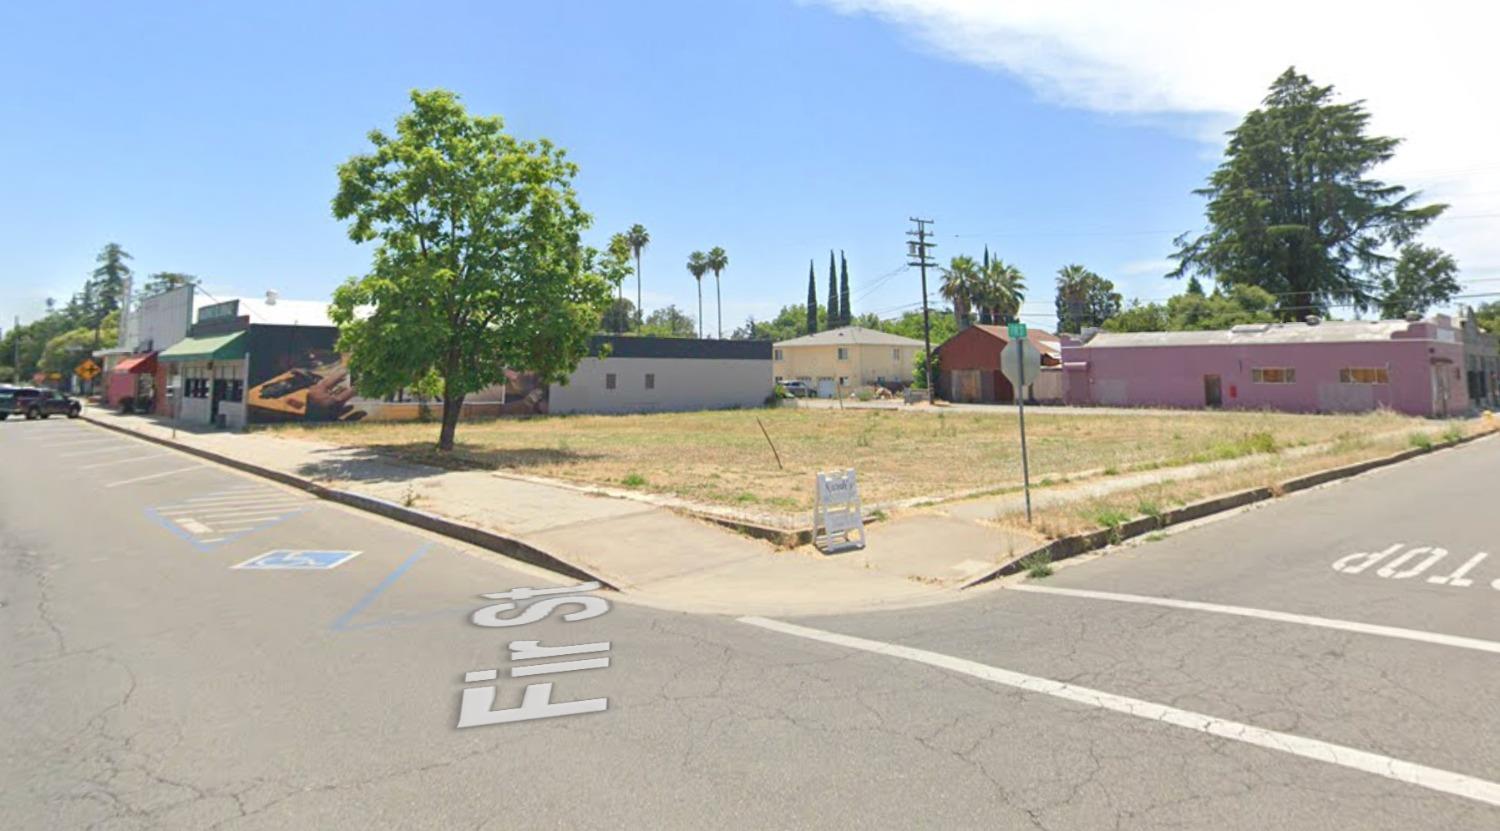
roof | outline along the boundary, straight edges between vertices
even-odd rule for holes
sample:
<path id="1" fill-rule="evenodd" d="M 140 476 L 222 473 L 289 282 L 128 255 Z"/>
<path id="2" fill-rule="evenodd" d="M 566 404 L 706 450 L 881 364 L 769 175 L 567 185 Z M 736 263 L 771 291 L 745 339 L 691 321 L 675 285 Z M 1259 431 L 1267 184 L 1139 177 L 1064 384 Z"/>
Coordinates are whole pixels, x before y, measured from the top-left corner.
<path id="1" fill-rule="evenodd" d="M 590 355 L 597 358 L 605 345 L 609 346 L 609 358 L 709 359 L 714 360 L 757 360 L 770 361 L 772 356 L 771 342 L 764 340 L 729 340 L 634 336 L 614 336 L 602 335 L 593 337 L 590 344 Z"/>
<path id="2" fill-rule="evenodd" d="M 922 341 L 876 330 L 855 326 L 849 326 L 819 332 L 775 343 L 776 347 L 824 346 L 829 345 L 845 346 L 850 345 L 901 346 L 922 347 Z"/>
<path id="3" fill-rule="evenodd" d="M 1057 335 L 1035 327 L 1028 326 L 1026 339 L 1028 343 L 1034 344 L 1042 354 L 1060 358 L 1060 341 Z M 1002 326 L 982 324 L 972 324 L 950 338 L 950 341 L 967 331 L 974 330 L 984 333 L 1004 343 L 1009 343 L 1010 339 L 1006 328 Z M 941 350 L 941 345 L 936 349 Z"/>
<path id="4" fill-rule="evenodd" d="M 1404 320 L 1384 320 L 1380 321 L 1327 321 L 1312 325 L 1303 322 L 1241 325 L 1227 330 L 1118 333 L 1102 331 L 1083 344 L 1083 348 L 1097 348 L 1236 345 L 1390 341 L 1396 335 L 1407 332 L 1414 324 Z"/>
<path id="5" fill-rule="evenodd" d="M 272 325 L 291 325 L 327 327 L 335 325 L 328 316 L 329 303 L 316 301 L 277 299 L 274 303 L 267 303 L 265 299 L 243 298 L 236 298 L 239 302 L 239 315 L 248 316 L 251 324 Z"/>
<path id="6" fill-rule="evenodd" d="M 245 330 L 223 334 L 201 337 L 192 337 L 186 338 L 157 354 L 159 360 L 170 362 L 220 360 L 231 360 L 243 358 L 246 353 L 246 343 Z"/>

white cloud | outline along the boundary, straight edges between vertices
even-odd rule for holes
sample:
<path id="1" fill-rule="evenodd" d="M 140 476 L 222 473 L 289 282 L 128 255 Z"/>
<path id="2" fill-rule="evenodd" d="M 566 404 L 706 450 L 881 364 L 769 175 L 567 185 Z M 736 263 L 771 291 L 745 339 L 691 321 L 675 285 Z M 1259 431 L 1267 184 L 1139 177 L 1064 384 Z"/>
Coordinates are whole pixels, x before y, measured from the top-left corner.
<path id="1" fill-rule="evenodd" d="M 1495 149 L 1500 116 L 1490 103 L 1490 87 L 1500 76 L 1500 52 L 1492 44 L 1500 7 L 1471 0 L 1436 0 L 1424 4 L 1314 0 L 1272 0 L 1251 4 L 1190 0 L 1048 0 L 1039 3 L 968 0 L 823 0 L 824 4 L 846 14 L 870 14 L 909 31 L 918 42 L 950 58 L 1018 76 L 1042 98 L 1066 106 L 1140 118 L 1176 120 L 1211 146 L 1223 142 L 1218 131 L 1258 103 L 1270 82 L 1290 64 L 1349 99 L 1366 99 L 1374 132 L 1405 138 L 1405 143 L 1380 175 L 1452 204 L 1449 215 L 1432 226 L 1426 238 L 1456 254 L 1468 279 L 1500 275 L 1500 235 L 1492 231 L 1500 220 L 1500 162 Z"/>

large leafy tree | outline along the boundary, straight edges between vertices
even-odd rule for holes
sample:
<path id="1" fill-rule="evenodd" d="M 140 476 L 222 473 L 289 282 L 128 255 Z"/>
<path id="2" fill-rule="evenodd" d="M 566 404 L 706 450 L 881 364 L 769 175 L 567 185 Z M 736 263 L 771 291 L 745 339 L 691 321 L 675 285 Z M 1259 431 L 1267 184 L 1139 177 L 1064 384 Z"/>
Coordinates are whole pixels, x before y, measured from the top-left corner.
<path id="1" fill-rule="evenodd" d="M 642 225 L 636 222 L 627 233 L 627 238 L 635 260 L 637 281 L 636 320 L 637 327 L 642 324 L 642 292 L 641 269 L 641 253 L 648 245 L 650 241 L 649 231 Z"/>
<path id="2" fill-rule="evenodd" d="M 1121 310 L 1122 296 L 1115 291 L 1114 284 L 1081 265 L 1071 264 L 1059 270 L 1057 278 L 1056 311 L 1059 332 L 1078 333 L 1085 327 L 1097 327 Z"/>
<path id="3" fill-rule="evenodd" d="M 725 250 L 721 247 L 715 246 L 707 253 L 706 264 L 709 270 L 713 272 L 715 279 L 718 338 L 723 339 L 722 320 L 722 303 L 720 287 L 720 274 L 728 265 L 729 261 Z"/>
<path id="4" fill-rule="evenodd" d="M 1431 307 L 1448 302 L 1462 290 L 1457 278 L 1458 266 L 1453 257 L 1440 249 L 1414 243 L 1403 247 L 1394 266 L 1382 281 L 1381 312 L 1385 318 L 1399 318 L 1410 312 L 1425 314 Z"/>
<path id="5" fill-rule="evenodd" d="M 956 328 L 961 330 L 972 324 L 971 313 L 978 290 L 980 268 L 970 256 L 960 255 L 951 259 L 948 268 L 944 269 L 940 291 L 941 295 L 952 304 L 954 318 Z"/>
<path id="6" fill-rule="evenodd" d="M 141 292 L 144 297 L 158 294 L 188 285 L 198 285 L 201 281 L 193 275 L 174 272 L 158 272 L 148 275 Z"/>
<path id="7" fill-rule="evenodd" d="M 357 243 L 377 242 L 369 274 L 348 280 L 335 291 L 331 315 L 341 327 L 340 348 L 350 355 L 350 367 L 361 389 L 381 396 L 416 383 L 434 371 L 442 378 L 443 407 L 438 449 L 451 451 L 462 403 L 468 394 L 504 381 L 506 368 L 530 370 L 546 381 L 563 381 L 587 353 L 589 340 L 611 300 L 611 281 L 598 270 L 605 265 L 616 274 L 621 264 L 601 264 L 599 254 L 580 240 L 591 219 L 580 207 L 571 183 L 578 170 L 550 140 L 522 141 L 506 133 L 499 117 L 471 116 L 452 92 L 436 90 L 411 93 L 412 109 L 397 120 L 394 134 L 371 131 L 372 152 L 354 156 L 338 167 L 339 185 L 332 207 L 336 218 L 350 220 L 349 237 Z"/>
<path id="8" fill-rule="evenodd" d="M 655 309 L 645 318 L 640 332 L 646 336 L 689 338 L 695 336 L 695 324 L 693 318 L 680 310 L 674 305 L 670 304 L 666 307 Z"/>
<path id="9" fill-rule="evenodd" d="M 1474 310 L 1474 314 L 1480 326 L 1489 333 L 1500 334 L 1500 301 L 1494 301 L 1479 305 Z"/>
<path id="10" fill-rule="evenodd" d="M 1201 293 L 1186 292 L 1171 298 L 1164 304 L 1158 303 L 1142 304 L 1137 301 L 1102 323 L 1103 330 L 1117 332 L 1207 330 L 1223 330 L 1239 324 L 1269 323 L 1277 321 L 1277 297 L 1255 286 L 1233 285 L 1226 291 L 1216 291 L 1206 296 Z"/>
<path id="11" fill-rule="evenodd" d="M 1326 311 L 1331 304 L 1349 304 L 1362 311 L 1374 304 L 1374 278 L 1391 262 L 1390 248 L 1406 244 L 1447 207 L 1442 205 L 1417 206 L 1419 194 L 1369 176 L 1372 169 L 1393 157 L 1400 139 L 1367 135 L 1369 116 L 1362 102 L 1335 103 L 1332 86 L 1318 86 L 1291 67 L 1275 80 L 1261 107 L 1251 111 L 1231 133 L 1225 159 L 1198 194 L 1208 198 L 1208 231 L 1197 238 L 1178 237 L 1174 277 L 1197 274 L 1214 277 L 1220 285 L 1256 285 L 1280 297 L 1277 312 L 1283 320 Z"/>

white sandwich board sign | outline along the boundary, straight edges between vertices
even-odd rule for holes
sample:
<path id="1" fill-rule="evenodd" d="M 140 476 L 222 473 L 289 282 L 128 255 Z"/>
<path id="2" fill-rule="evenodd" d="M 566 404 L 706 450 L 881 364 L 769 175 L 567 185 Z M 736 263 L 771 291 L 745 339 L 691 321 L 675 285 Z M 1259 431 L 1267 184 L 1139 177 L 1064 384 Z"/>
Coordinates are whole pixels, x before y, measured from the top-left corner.
<path id="1" fill-rule="evenodd" d="M 816 479 L 815 505 L 813 515 L 813 539 L 815 546 L 826 552 L 865 547 L 865 533 L 862 516 L 862 510 L 855 471 L 849 469 L 841 472 L 818 473 Z"/>

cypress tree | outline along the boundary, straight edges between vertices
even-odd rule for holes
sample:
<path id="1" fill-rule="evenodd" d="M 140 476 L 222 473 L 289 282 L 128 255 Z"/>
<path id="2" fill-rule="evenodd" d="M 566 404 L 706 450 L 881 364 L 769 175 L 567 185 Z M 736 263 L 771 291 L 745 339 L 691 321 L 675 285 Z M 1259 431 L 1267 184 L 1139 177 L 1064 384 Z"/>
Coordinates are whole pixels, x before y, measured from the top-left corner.
<path id="1" fill-rule="evenodd" d="M 827 312 L 829 329 L 836 328 L 842 325 L 835 260 L 832 248 L 830 250 L 828 277 Z"/>
<path id="2" fill-rule="evenodd" d="M 852 321 L 852 313 L 850 305 L 850 292 L 847 261 L 841 249 L 840 254 L 840 293 L 841 297 L 840 306 L 841 318 L 843 325 L 850 325 Z"/>
<path id="3" fill-rule="evenodd" d="M 807 298 L 807 334 L 818 332 L 817 303 L 815 287 L 815 275 L 813 263 L 810 259 Z"/>

